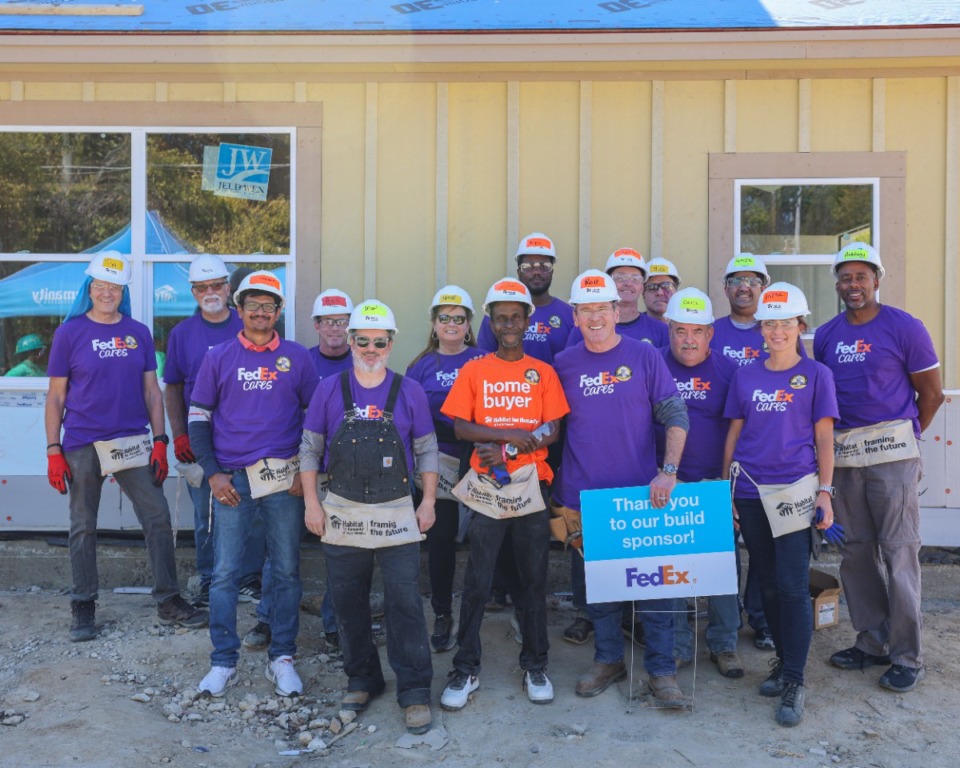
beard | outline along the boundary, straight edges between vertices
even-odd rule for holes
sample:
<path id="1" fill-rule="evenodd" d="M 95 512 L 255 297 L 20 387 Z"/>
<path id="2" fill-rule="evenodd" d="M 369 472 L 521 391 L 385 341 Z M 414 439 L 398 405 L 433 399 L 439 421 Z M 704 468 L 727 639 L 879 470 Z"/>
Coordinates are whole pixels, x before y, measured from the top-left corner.
<path id="1" fill-rule="evenodd" d="M 217 314 L 227 307 L 223 298 L 219 296 L 205 296 L 201 303 L 201 310 L 210 314 Z"/>
<path id="2" fill-rule="evenodd" d="M 379 372 L 386 367 L 387 361 L 385 358 L 379 358 L 374 362 L 367 362 L 358 350 L 354 349 L 352 354 L 354 366 L 362 372 L 370 374 Z"/>

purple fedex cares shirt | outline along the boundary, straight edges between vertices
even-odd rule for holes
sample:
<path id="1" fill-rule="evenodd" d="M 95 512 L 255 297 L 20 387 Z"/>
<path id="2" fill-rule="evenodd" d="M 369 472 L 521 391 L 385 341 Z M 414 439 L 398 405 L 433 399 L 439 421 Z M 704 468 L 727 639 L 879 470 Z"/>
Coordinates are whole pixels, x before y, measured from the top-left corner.
<path id="1" fill-rule="evenodd" d="M 216 324 L 205 320 L 199 311 L 176 325 L 169 334 L 167 345 L 167 355 L 163 374 L 164 382 L 168 384 L 183 384 L 183 398 L 185 406 L 190 406 L 193 388 L 203 359 L 209 349 L 217 345 L 235 338 L 243 325 L 235 310 L 231 309 L 227 319 Z"/>
<path id="2" fill-rule="evenodd" d="M 536 307 L 528 322 L 528 327 L 523 338 L 524 353 L 549 364 L 553 364 L 555 356 L 567 346 L 569 337 L 574 327 L 572 307 L 554 296 L 549 304 L 543 307 Z M 489 352 L 495 352 L 499 346 L 491 328 L 489 316 L 484 316 L 477 340 L 477 346 Z"/>
<path id="3" fill-rule="evenodd" d="M 660 353 L 650 344 L 622 336 L 620 343 L 611 350 L 601 353 L 590 352 L 583 343 L 570 347 L 557 356 L 555 368 L 570 408 L 566 421 L 567 429 L 558 479 L 552 491 L 559 504 L 580 511 L 580 492 L 585 490 L 646 485 L 657 475 L 653 421 L 654 405 L 677 394 L 677 389 Z"/>
<path id="4" fill-rule="evenodd" d="M 63 324 L 56 330 L 52 342 L 47 373 L 52 377 L 68 378 L 63 423 L 63 451 L 72 451 L 98 441 L 148 433 L 149 417 L 144 400 L 143 375 L 157 368 L 153 341 L 147 326 L 123 314 L 117 324 L 101 324 L 81 315 Z"/>
<path id="5" fill-rule="evenodd" d="M 655 347 L 666 347 L 669 343 L 668 325 L 642 312 L 637 318 L 626 323 L 618 323 L 616 327 L 617 333 L 622 336 L 627 336 L 651 344 Z M 572 346 L 583 341 L 583 336 L 579 328 L 574 328 L 568 341 L 568 346 Z"/>
<path id="6" fill-rule="evenodd" d="M 733 456 L 758 484 L 777 484 L 792 483 L 817 470 L 814 423 L 823 418 L 838 418 L 838 411 L 833 377 L 828 367 L 804 357 L 793 367 L 785 371 L 771 371 L 763 364 L 739 367 L 733 376 L 723 415 L 729 419 L 745 419 Z M 753 483 L 742 475 L 736 483 L 735 497 L 758 498 L 759 493 Z"/>
<path id="7" fill-rule="evenodd" d="M 249 349 L 236 337 L 231 341 L 214 347 L 204 357 L 193 392 L 191 403 L 212 412 L 212 432 L 216 460 L 222 468 L 235 470 L 247 467 L 264 458 L 287 459 L 298 455 L 305 411 L 317 385 L 317 375 L 306 349 L 296 342 L 281 339 L 275 350 L 267 349 L 260 351 Z"/>
<path id="8" fill-rule="evenodd" d="M 920 320 L 899 309 L 882 305 L 879 313 L 871 322 L 851 326 L 843 312 L 820 327 L 814 336 L 814 358 L 827 365 L 834 375 L 841 418 L 837 426 L 842 429 L 865 426 L 884 421 L 911 419 L 918 438 L 920 433 L 915 394 L 908 375 L 939 367 L 939 362 L 930 336 Z"/>

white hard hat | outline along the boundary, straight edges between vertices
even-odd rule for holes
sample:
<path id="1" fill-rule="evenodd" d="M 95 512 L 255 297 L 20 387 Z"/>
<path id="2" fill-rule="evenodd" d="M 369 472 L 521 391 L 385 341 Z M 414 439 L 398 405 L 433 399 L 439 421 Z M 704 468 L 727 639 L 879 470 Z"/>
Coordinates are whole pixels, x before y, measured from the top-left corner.
<path id="1" fill-rule="evenodd" d="M 577 276 L 572 283 L 570 301 L 570 305 L 585 304 L 599 302 L 615 302 L 619 300 L 619 295 L 613 280 L 608 274 L 596 269 L 589 269 Z"/>
<path id="2" fill-rule="evenodd" d="M 679 287 L 681 280 L 676 267 L 672 262 L 664 258 L 656 257 L 648 261 L 646 265 L 647 269 L 647 279 L 659 275 L 666 275 L 674 278 Z"/>
<path id="3" fill-rule="evenodd" d="M 757 321 L 787 319 L 804 316 L 810 314 L 806 297 L 800 288 L 787 282 L 776 282 L 765 288 L 761 294 L 755 317 Z"/>
<path id="4" fill-rule="evenodd" d="M 705 293 L 694 287 L 688 287 L 677 292 L 670 298 L 665 314 L 666 319 L 679 323 L 699 325 L 711 325 L 714 321 L 712 303 L 710 299 Z"/>
<path id="5" fill-rule="evenodd" d="M 873 266 L 876 270 L 878 278 L 881 279 L 885 276 L 885 271 L 882 265 L 879 254 L 871 245 L 859 242 L 855 242 L 849 244 L 839 251 L 835 258 L 832 270 L 835 277 L 840 266 L 845 263 L 855 261 L 864 262 Z"/>
<path id="6" fill-rule="evenodd" d="M 398 333 L 394 313 L 387 305 L 376 299 L 366 299 L 352 310 L 348 326 L 348 330 L 384 330 Z"/>
<path id="7" fill-rule="evenodd" d="M 194 258 L 190 265 L 188 279 L 190 283 L 227 277 L 229 273 L 225 264 L 218 256 L 207 254 L 201 254 Z"/>
<path id="8" fill-rule="evenodd" d="M 497 302 L 517 302 L 525 304 L 529 307 L 528 315 L 533 313 L 534 307 L 530 293 L 527 287 L 517 279 L 509 277 L 504 277 L 493 284 L 487 293 L 483 307 L 484 313 L 488 312 L 490 305 Z"/>
<path id="9" fill-rule="evenodd" d="M 109 250 L 95 255 L 86 269 L 84 273 L 94 279 L 122 286 L 128 286 L 132 279 L 131 266 L 127 257 L 117 251 Z"/>
<path id="10" fill-rule="evenodd" d="M 738 272 L 745 271 L 753 272 L 763 276 L 765 284 L 769 282 L 770 277 L 765 264 L 762 259 L 751 253 L 740 253 L 732 258 L 728 263 L 724 272 L 723 279 L 725 280 L 730 276 Z"/>
<path id="11" fill-rule="evenodd" d="M 313 305 L 312 313 L 311 317 L 317 317 L 341 314 L 348 314 L 352 313 L 354 306 L 349 296 L 340 290 L 331 288 L 321 293 L 317 296 Z"/>
<path id="12" fill-rule="evenodd" d="M 462 306 L 470 315 L 474 314 L 474 306 L 471 298 L 468 292 L 456 285 L 446 285 L 439 290 L 434 296 L 431 303 L 431 310 L 441 306 Z"/>
<path id="13" fill-rule="evenodd" d="M 235 305 L 240 306 L 240 296 L 247 291 L 254 291 L 258 293 L 263 293 L 275 296 L 279 301 L 280 306 L 284 306 L 285 300 L 280 281 L 271 271 L 260 270 L 251 273 L 243 278 L 233 297 Z"/>
<path id="14" fill-rule="evenodd" d="M 516 257 L 518 260 L 525 255 L 535 255 L 548 256 L 556 261 L 556 250 L 553 242 L 549 237 L 542 233 L 534 232 L 522 238 L 517 248 Z"/>
<path id="15" fill-rule="evenodd" d="M 608 274 L 614 269 L 621 267 L 633 267 L 639 269 L 646 278 L 647 271 L 647 267 L 643 256 L 636 250 L 629 248 L 619 248 L 608 257 L 604 270 Z"/>

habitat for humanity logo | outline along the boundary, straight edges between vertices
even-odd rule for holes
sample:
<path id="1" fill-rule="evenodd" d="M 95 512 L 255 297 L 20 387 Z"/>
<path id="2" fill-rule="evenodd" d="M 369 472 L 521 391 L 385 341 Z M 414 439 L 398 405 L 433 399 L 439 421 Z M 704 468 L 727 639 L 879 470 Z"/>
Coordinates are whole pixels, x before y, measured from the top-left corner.
<path id="1" fill-rule="evenodd" d="M 211 191 L 218 196 L 265 201 L 267 196 L 272 158 L 272 148 L 225 143 L 215 146 L 204 147 L 202 190 Z"/>

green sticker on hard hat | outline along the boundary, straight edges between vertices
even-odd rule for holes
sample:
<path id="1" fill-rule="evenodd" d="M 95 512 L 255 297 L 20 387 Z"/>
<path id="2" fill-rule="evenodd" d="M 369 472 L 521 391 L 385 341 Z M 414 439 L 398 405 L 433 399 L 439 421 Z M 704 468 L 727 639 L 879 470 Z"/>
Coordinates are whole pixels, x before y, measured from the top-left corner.
<path id="1" fill-rule="evenodd" d="M 846 260 L 856 260 L 869 261 L 869 254 L 865 248 L 849 248 L 844 252 L 843 259 Z"/>
<path id="2" fill-rule="evenodd" d="M 383 304 L 364 304 L 361 309 L 361 313 L 366 316 L 371 316 L 383 318 L 385 319 L 387 315 L 386 308 Z"/>
<path id="3" fill-rule="evenodd" d="M 685 297 L 680 301 L 681 308 L 688 310 L 699 311 L 706 311 L 706 304 L 703 299 L 692 297 Z"/>
<path id="4" fill-rule="evenodd" d="M 739 256 L 734 259 L 733 265 L 739 267 L 752 267 L 756 265 L 756 260 L 751 256 Z"/>

